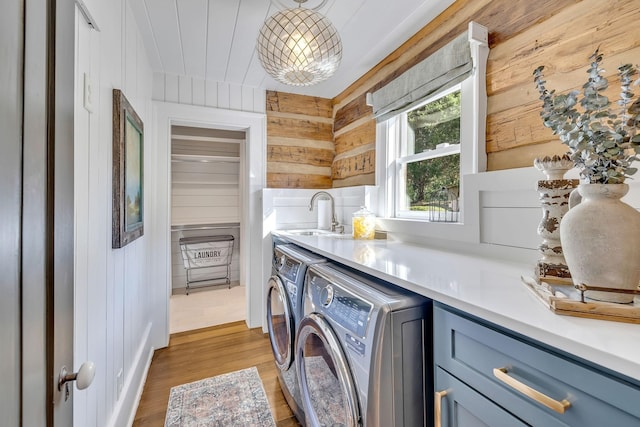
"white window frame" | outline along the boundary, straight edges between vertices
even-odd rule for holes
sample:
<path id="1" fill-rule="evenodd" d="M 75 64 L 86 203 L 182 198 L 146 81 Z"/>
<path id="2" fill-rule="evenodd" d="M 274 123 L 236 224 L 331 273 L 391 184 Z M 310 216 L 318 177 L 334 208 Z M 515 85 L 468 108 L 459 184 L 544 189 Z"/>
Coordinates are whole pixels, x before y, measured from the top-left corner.
<path id="1" fill-rule="evenodd" d="M 380 218 L 377 223 L 385 230 L 412 238 L 429 237 L 450 240 L 479 242 L 479 193 L 465 185 L 465 177 L 471 174 L 476 174 L 486 171 L 486 63 L 489 52 L 487 28 L 471 21 L 469 25 L 469 40 L 473 67 L 472 74 L 459 85 L 461 93 L 460 130 L 460 179 L 459 200 L 460 212 L 459 223 L 430 222 L 419 212 L 399 217 L 396 201 L 399 196 L 397 177 L 399 173 L 398 150 L 400 139 L 406 131 L 406 120 L 401 120 L 399 116 L 377 124 L 376 135 L 377 162 L 376 167 L 376 180 L 379 190 L 377 212 Z"/>

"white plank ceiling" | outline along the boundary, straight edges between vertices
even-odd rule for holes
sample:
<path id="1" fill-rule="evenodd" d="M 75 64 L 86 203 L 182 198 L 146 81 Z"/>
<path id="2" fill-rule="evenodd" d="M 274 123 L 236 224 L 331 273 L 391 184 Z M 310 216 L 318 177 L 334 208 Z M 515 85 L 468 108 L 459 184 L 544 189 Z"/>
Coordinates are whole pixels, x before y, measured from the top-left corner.
<path id="1" fill-rule="evenodd" d="M 331 98 L 339 94 L 456 0 L 329 0 L 318 11 L 328 17 L 339 31 L 343 44 L 343 60 L 336 74 L 324 82 L 308 87 L 288 86 L 277 82 L 264 72 L 254 50 L 257 34 L 265 19 L 279 10 L 298 6 L 293 0 L 131 0 L 131 6 L 142 35 L 149 60 L 154 71 L 164 73 L 293 93 Z M 308 0 L 303 6 L 309 8 L 321 6 L 321 0 Z"/>

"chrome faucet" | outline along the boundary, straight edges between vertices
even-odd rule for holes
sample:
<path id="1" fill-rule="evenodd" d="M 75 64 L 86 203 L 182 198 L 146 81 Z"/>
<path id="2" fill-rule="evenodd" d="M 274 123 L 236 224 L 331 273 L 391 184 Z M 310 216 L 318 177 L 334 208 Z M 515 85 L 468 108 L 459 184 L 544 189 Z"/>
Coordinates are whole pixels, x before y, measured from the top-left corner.
<path id="1" fill-rule="evenodd" d="M 314 205 L 317 199 L 324 196 L 324 197 L 329 199 L 331 204 L 331 231 L 334 232 L 339 231 L 337 232 L 344 233 L 344 226 L 339 224 L 336 218 L 335 211 L 335 205 L 334 198 L 328 192 L 324 191 L 319 191 L 314 194 L 311 199 L 309 206 L 309 210 L 313 212 Z"/>

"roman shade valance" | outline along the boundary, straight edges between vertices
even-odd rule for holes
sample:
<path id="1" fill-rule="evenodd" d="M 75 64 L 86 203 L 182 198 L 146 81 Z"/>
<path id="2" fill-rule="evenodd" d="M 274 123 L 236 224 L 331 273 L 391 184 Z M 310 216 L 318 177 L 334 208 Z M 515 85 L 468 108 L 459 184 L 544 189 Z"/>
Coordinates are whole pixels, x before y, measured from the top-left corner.
<path id="1" fill-rule="evenodd" d="M 378 90 L 372 93 L 368 101 L 373 108 L 373 112 L 377 122 L 382 122 L 398 114 L 409 110 L 417 105 L 436 92 L 452 87 L 461 82 L 471 75 L 473 66 L 468 30 L 449 43 Z"/>

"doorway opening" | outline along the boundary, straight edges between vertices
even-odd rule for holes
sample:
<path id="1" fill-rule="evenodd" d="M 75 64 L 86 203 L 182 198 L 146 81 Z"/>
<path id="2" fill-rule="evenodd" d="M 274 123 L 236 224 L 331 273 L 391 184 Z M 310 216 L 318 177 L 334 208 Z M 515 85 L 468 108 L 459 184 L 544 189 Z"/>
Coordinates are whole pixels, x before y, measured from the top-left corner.
<path id="1" fill-rule="evenodd" d="M 170 195 L 171 229 L 171 284 L 169 333 L 175 333 L 237 321 L 246 320 L 246 284 L 241 282 L 241 242 L 243 175 L 244 165 L 242 153 L 246 142 L 246 131 L 171 125 L 171 191 Z"/>

